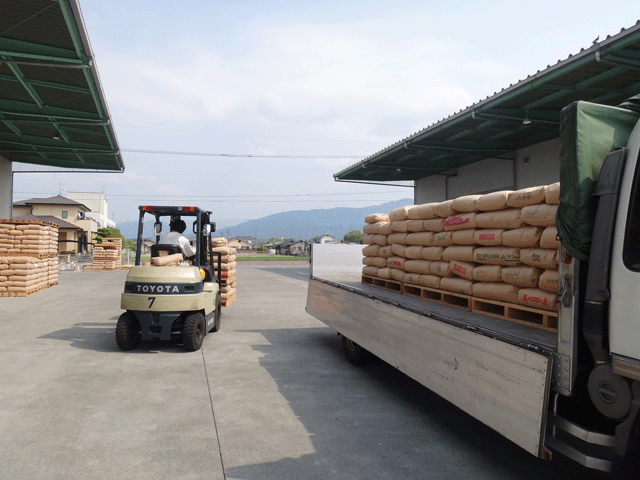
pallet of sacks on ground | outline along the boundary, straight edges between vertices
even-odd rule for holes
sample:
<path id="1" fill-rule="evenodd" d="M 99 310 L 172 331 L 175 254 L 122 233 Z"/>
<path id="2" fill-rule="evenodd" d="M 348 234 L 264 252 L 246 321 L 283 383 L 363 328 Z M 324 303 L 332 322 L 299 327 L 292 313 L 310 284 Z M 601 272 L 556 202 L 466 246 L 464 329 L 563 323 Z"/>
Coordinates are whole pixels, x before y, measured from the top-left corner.
<path id="1" fill-rule="evenodd" d="M 236 249 L 227 245 L 227 239 L 223 237 L 216 237 L 212 239 L 214 256 L 214 270 L 217 276 L 218 266 L 216 253 L 221 253 L 221 302 L 223 307 L 229 307 L 236 299 Z"/>
<path id="2" fill-rule="evenodd" d="M 443 202 L 403 207 L 389 213 L 368 215 L 365 219 L 363 243 L 363 283 L 389 288 L 402 293 L 549 330 L 557 329 L 557 309 L 559 242 L 555 225 L 555 216 L 559 202 L 559 182 L 553 185 L 461 197 Z"/>
<path id="3" fill-rule="evenodd" d="M 26 296 L 31 295 L 58 283 L 58 225 L 51 222 L 23 220 L 8 220 L 0 219 L 0 296 Z"/>
<path id="4" fill-rule="evenodd" d="M 102 238 L 99 244 L 95 245 L 92 264 L 90 267 L 85 267 L 84 271 L 90 271 L 115 270 L 120 269 L 121 265 L 122 249 L 122 238 Z"/>

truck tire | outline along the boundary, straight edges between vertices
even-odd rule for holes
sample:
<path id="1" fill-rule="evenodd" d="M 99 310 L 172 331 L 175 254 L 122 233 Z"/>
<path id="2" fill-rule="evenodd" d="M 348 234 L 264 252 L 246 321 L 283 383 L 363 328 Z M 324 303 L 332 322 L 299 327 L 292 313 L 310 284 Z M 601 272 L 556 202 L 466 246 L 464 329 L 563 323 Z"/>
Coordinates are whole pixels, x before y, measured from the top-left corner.
<path id="1" fill-rule="evenodd" d="M 372 358 L 372 354 L 368 351 L 357 344 L 342 334 L 342 339 L 343 349 L 346 357 L 349 362 L 354 365 L 362 365 L 370 362 Z"/>
<path id="2" fill-rule="evenodd" d="M 200 312 L 195 312 L 190 314 L 184 319 L 182 335 L 182 339 L 184 347 L 187 351 L 196 351 L 201 348 L 205 334 L 206 328 L 204 315 Z"/>
<path id="3" fill-rule="evenodd" d="M 135 315 L 127 311 L 120 316 L 117 323 L 115 332 L 116 342 L 119 348 L 124 351 L 129 351 L 137 348 L 141 340 L 141 330 L 140 325 Z"/>
<path id="4" fill-rule="evenodd" d="M 215 319 L 211 329 L 210 328 L 209 332 L 216 332 L 220 330 L 221 324 L 221 302 L 220 293 L 218 293 L 216 297 L 216 301 L 215 314 L 214 319 Z"/>

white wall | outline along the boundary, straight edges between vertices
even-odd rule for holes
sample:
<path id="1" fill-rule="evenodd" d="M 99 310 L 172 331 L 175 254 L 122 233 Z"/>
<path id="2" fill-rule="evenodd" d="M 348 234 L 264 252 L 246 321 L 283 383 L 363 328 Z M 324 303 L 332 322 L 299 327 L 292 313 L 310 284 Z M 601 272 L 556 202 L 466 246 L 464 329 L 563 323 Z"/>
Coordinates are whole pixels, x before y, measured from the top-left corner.
<path id="1" fill-rule="evenodd" d="M 0 156 L 0 218 L 7 219 L 12 219 L 12 214 L 13 183 L 12 170 L 12 162 Z"/>
<path id="2" fill-rule="evenodd" d="M 502 190 L 511 190 L 554 183 L 559 180 L 559 140 L 555 139 L 515 151 L 515 160 L 489 159 L 459 168 L 455 176 L 436 175 L 420 179 L 415 182 L 414 203 L 419 204 L 441 201 L 465 195 L 483 193 Z"/>
<path id="3" fill-rule="evenodd" d="M 68 198 L 83 204 L 89 208 L 91 212 L 87 212 L 86 216 L 95 220 L 99 227 L 115 226 L 115 222 L 108 218 L 108 204 L 106 194 L 102 193 L 88 192 L 68 192 L 64 195 Z"/>

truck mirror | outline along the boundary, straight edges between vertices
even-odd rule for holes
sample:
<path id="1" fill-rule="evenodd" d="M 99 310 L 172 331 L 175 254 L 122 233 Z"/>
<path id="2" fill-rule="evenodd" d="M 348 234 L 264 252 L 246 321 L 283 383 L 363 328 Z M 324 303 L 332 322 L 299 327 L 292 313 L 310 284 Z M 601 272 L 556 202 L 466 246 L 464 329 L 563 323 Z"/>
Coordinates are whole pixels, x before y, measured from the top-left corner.
<path id="1" fill-rule="evenodd" d="M 157 222 L 155 223 L 154 224 L 154 234 L 155 236 L 159 236 L 161 234 L 162 230 L 162 224 L 161 222 Z"/>
<path id="2" fill-rule="evenodd" d="M 215 232 L 216 230 L 216 224 L 215 222 L 211 222 L 210 224 L 211 228 L 211 232 Z"/>

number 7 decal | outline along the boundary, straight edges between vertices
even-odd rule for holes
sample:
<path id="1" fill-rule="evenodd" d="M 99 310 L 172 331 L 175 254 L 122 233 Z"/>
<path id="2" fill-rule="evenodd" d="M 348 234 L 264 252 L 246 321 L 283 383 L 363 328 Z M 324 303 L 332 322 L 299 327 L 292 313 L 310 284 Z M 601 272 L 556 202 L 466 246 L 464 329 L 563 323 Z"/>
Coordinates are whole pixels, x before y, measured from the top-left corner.
<path id="1" fill-rule="evenodd" d="M 148 300 L 150 300 L 150 303 L 148 308 L 151 308 L 156 298 L 157 297 L 148 297 Z"/>

